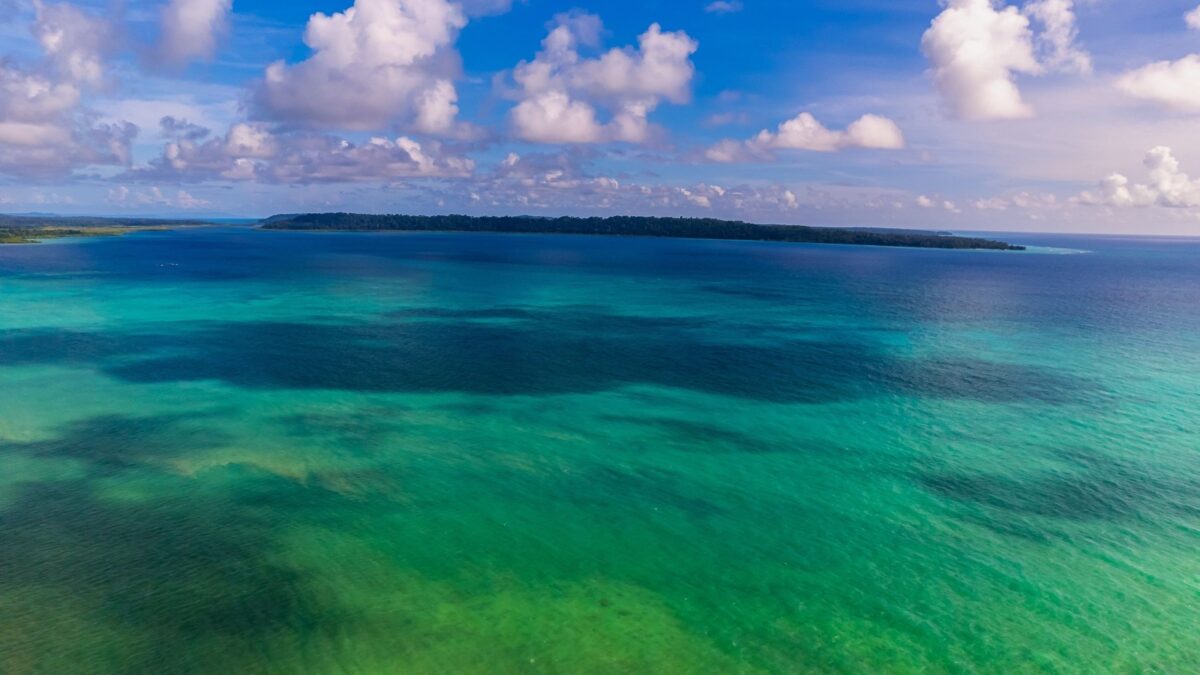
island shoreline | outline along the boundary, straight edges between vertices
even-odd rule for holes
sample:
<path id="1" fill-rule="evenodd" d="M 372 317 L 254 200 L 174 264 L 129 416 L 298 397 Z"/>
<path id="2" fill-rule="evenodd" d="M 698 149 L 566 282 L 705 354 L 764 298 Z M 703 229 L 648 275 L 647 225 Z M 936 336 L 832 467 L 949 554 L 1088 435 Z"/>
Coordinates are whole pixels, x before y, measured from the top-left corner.
<path id="1" fill-rule="evenodd" d="M 1013 251 L 1025 251 L 1025 247 L 990 239 L 911 230 L 888 231 L 875 228 L 838 228 L 760 224 L 712 219 L 642 217 L 579 218 L 575 217 L 541 218 L 527 216 L 477 217 L 458 215 L 438 216 L 385 215 L 342 213 L 276 215 L 261 221 L 256 227 L 264 230 L 318 232 L 492 233 L 496 234 L 571 235 L 758 242 L 857 245 L 918 248 Z"/>

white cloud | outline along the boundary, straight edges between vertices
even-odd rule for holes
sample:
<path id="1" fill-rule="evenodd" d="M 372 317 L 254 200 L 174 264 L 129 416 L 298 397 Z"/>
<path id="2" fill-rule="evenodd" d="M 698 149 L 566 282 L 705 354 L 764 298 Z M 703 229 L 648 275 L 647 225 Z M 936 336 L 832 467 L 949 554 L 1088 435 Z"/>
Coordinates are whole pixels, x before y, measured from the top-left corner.
<path id="1" fill-rule="evenodd" d="M 309 127 L 326 127 L 365 130 L 380 129 L 397 122 L 424 132 L 448 134 L 456 132 L 457 94 L 452 79 L 458 75 L 458 57 L 452 46 L 468 20 L 461 6 L 446 0 L 355 0 L 354 6 L 336 15 L 314 14 L 308 22 L 303 41 L 315 52 L 306 61 L 290 66 L 280 61 L 269 66 L 255 96 L 260 112 L 279 121 Z"/>
<path id="2" fill-rule="evenodd" d="M 108 203 L 122 207 L 145 206 L 167 206 L 182 209 L 194 209 L 209 206 L 211 202 L 198 198 L 183 190 L 177 190 L 174 194 L 168 195 L 161 188 L 156 186 L 145 190 L 133 191 L 123 184 L 108 190 Z"/>
<path id="3" fill-rule="evenodd" d="M 81 90 L 71 82 L 55 81 L 35 74 L 26 72 L 0 62 L 0 120 L 13 123 L 48 124 L 55 118 L 72 111 L 81 99 Z"/>
<path id="4" fill-rule="evenodd" d="M 972 205 L 978 210 L 989 211 L 1003 211 L 1009 209 L 1010 205 L 1009 200 L 999 197 L 988 198 L 976 200 Z"/>
<path id="5" fill-rule="evenodd" d="M 997 6 L 993 0 L 949 0 L 945 10 L 936 17 L 922 39 L 922 48 L 931 65 L 934 82 L 954 117 L 971 120 L 1019 119 L 1034 116 L 1034 109 L 1024 99 L 1016 81 L 1018 74 L 1039 75 L 1049 72 L 1088 73 L 1092 70 L 1091 56 L 1078 45 L 1075 9 L 1076 0 L 1032 0 L 1021 10 L 1014 6 Z M 1041 28 L 1035 35 L 1031 21 Z"/>
<path id="6" fill-rule="evenodd" d="M 1192 54 L 1176 61 L 1161 61 L 1125 73 L 1116 80 L 1117 87 L 1131 96 L 1158 104 L 1172 109 L 1189 112 L 1200 112 L 1200 55 Z"/>
<path id="7" fill-rule="evenodd" d="M 834 152 L 851 148 L 895 150 L 905 148 L 905 140 L 903 134 L 895 122 L 885 117 L 869 114 L 863 116 L 851 124 L 843 131 L 829 130 L 809 113 L 805 112 L 779 125 L 776 131 L 763 130 L 756 137 L 744 142 L 729 140 L 722 141 L 707 150 L 706 157 L 714 162 L 731 162 L 755 159 L 770 159 L 774 150 L 802 150 L 816 152 Z"/>
<path id="8" fill-rule="evenodd" d="M 487 172 L 464 179 L 448 181 L 444 189 L 432 191 L 448 202 L 469 195 L 472 205 L 494 212 L 607 215 L 626 213 L 674 216 L 688 214 L 769 221 L 790 220 L 803 203 L 793 190 L 781 185 L 729 186 L 706 182 L 683 184 L 644 183 L 629 179 L 618 179 L 605 173 L 595 174 L 588 171 L 586 164 L 599 153 L 586 147 L 575 146 L 562 151 L 548 154 L 534 153 L 523 156 L 511 154 Z"/>
<path id="9" fill-rule="evenodd" d="M 90 15 L 70 4 L 49 5 L 35 1 L 36 18 L 31 28 L 47 58 L 64 78 L 85 85 L 98 85 L 104 78 L 104 57 L 113 47 L 113 29 L 107 21 Z"/>
<path id="10" fill-rule="evenodd" d="M 284 184 L 386 182 L 407 178 L 458 177 L 470 175 L 475 167 L 472 160 L 446 152 L 436 141 L 423 144 L 407 137 L 388 138 L 376 137 L 360 144 L 325 135 L 297 132 L 276 135 L 261 125 L 243 123 L 233 124 L 224 136 L 210 137 L 208 131 L 167 118 L 163 122 L 164 133 L 175 136 L 164 147 L 162 154 L 148 165 L 129 172 L 127 178 L 148 181 L 175 180 L 193 182 L 222 181 L 276 183 Z"/>
<path id="11" fill-rule="evenodd" d="M 1143 207 L 1156 206 L 1174 208 L 1200 208 L 1200 180 L 1192 180 L 1181 168 L 1170 147 L 1160 146 L 1148 152 L 1142 164 L 1149 171 L 1149 182 L 1144 184 L 1134 183 L 1121 173 L 1114 173 L 1100 182 L 1098 190 L 1085 192 L 1075 198 L 1079 203 L 1117 207 Z"/>
<path id="12" fill-rule="evenodd" d="M 1058 71 L 1083 74 L 1090 73 L 1092 69 L 1091 56 L 1077 44 L 1078 31 L 1074 9 L 1075 0 L 1034 0 L 1025 6 L 1024 12 L 1044 27 L 1037 39 L 1043 53 L 1043 63 L 1049 69 Z"/>
<path id="13" fill-rule="evenodd" d="M 524 140 L 542 143 L 593 143 L 605 140 L 610 133 L 597 119 L 595 108 L 584 102 L 571 99 L 567 93 L 562 91 L 547 91 L 521 101 L 512 111 L 511 120 L 519 136 Z"/>
<path id="14" fill-rule="evenodd" d="M 107 22 L 70 5 L 48 5 L 37 2 L 31 30 L 43 52 L 43 61 L 28 69 L 0 58 L 0 171 L 20 175 L 64 173 L 79 167 L 97 165 L 127 164 L 130 157 L 130 145 L 138 129 L 127 123 L 101 124 L 81 106 L 85 90 L 100 86 L 105 78 L 104 57 L 111 48 L 112 28 Z"/>
<path id="15" fill-rule="evenodd" d="M 743 8 L 743 4 L 738 0 L 716 0 L 709 3 L 705 8 L 705 13 L 720 14 L 727 14 L 740 12 Z"/>
<path id="16" fill-rule="evenodd" d="M 1188 27 L 1195 30 L 1200 30 L 1200 6 L 1199 6 L 1185 15 L 1185 20 Z"/>
<path id="17" fill-rule="evenodd" d="M 979 199 L 973 202 L 972 206 L 976 209 L 982 211 L 1006 211 L 1010 209 L 1035 210 L 1046 210 L 1059 208 L 1060 202 L 1055 195 L 1048 193 L 1037 193 L 1025 191 L 1016 194 Z"/>
<path id="18" fill-rule="evenodd" d="M 805 112 L 779 125 L 775 133 L 764 129 L 751 143 L 752 147 L 766 149 L 793 149 L 820 152 L 832 152 L 841 148 L 848 140 L 848 134 L 831 131 L 818 122 L 811 114 Z"/>
<path id="19" fill-rule="evenodd" d="M 169 61 L 179 63 L 194 59 L 209 59 L 214 55 L 219 37 L 225 32 L 229 13 L 232 7 L 232 0 L 170 0 L 161 15 L 159 52 Z"/>
<path id="20" fill-rule="evenodd" d="M 844 135 L 843 146 L 848 147 L 874 149 L 901 149 L 905 147 L 905 139 L 897 124 L 888 118 L 868 113 L 849 125 Z"/>
<path id="21" fill-rule="evenodd" d="M 1037 74 L 1043 69 L 1036 59 L 1029 19 L 1012 6 L 997 10 L 990 0 L 950 0 L 948 6 L 934 21 L 922 38 L 922 47 L 932 65 L 935 82 L 952 113 L 959 118 L 980 120 L 1025 118 L 1033 115 L 1033 109 L 1023 99 L 1015 81 L 1015 73 Z"/>
<path id="22" fill-rule="evenodd" d="M 960 213 L 960 210 L 954 202 L 948 200 L 934 199 L 925 195 L 921 195 L 916 198 L 915 202 L 917 206 L 924 209 L 939 210 L 945 211 L 951 213 Z"/>
<path id="23" fill-rule="evenodd" d="M 519 63 L 512 76 L 519 89 L 519 102 L 511 112 L 510 119 L 515 135 L 524 140 L 543 143 L 593 143 L 609 141 L 645 142 L 650 136 L 648 117 L 664 100 L 678 104 L 689 102 L 694 68 L 690 58 L 699 45 L 684 32 L 664 32 L 656 23 L 640 36 L 638 47 L 614 48 L 595 58 L 582 58 L 578 48 L 596 45 L 602 28 L 600 20 L 591 14 L 559 15 L 556 25 L 542 42 L 542 49 L 533 61 Z M 608 112 L 607 121 L 600 120 L 600 108 Z"/>
<path id="24" fill-rule="evenodd" d="M 738 141 L 730 139 L 725 139 L 708 148 L 705 152 L 705 156 L 709 161 L 721 163 L 729 163 L 754 160 L 754 155 L 750 150 L 747 142 Z"/>

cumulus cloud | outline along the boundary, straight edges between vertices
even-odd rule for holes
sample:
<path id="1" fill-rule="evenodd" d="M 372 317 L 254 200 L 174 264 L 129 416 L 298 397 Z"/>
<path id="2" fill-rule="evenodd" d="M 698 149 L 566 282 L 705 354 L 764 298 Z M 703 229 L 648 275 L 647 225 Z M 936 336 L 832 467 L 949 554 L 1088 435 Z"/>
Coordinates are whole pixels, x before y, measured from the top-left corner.
<path id="1" fill-rule="evenodd" d="M 211 130 L 203 126 L 193 123 L 186 119 L 177 118 L 172 116 L 165 116 L 160 119 L 161 136 L 170 139 L 200 140 L 210 134 Z"/>
<path id="2" fill-rule="evenodd" d="M 957 117 L 968 119 L 1013 119 L 1033 116 L 1033 110 L 1023 99 L 1015 81 L 1016 73 L 1039 73 L 1043 70 L 1036 59 L 1029 19 L 1016 8 L 1010 6 L 997 10 L 990 0 L 950 0 L 948 6 L 934 21 L 922 38 L 922 47 L 933 68 L 935 83 L 950 109 Z"/>
<path id="3" fill-rule="evenodd" d="M 1200 112 L 1200 55 L 1192 54 L 1176 61 L 1160 61 L 1125 73 L 1116 80 L 1117 87 L 1128 95 L 1172 109 L 1187 112 Z"/>
<path id="4" fill-rule="evenodd" d="M 1172 149 L 1161 145 L 1149 151 L 1142 164 L 1148 170 L 1148 183 L 1135 183 L 1121 173 L 1114 173 L 1101 181 L 1097 190 L 1084 192 L 1075 199 L 1080 203 L 1116 207 L 1143 207 L 1156 206 L 1174 208 L 1191 208 L 1200 207 L 1200 180 L 1194 180 L 1181 170 L 1178 160 L 1174 156 Z"/>
<path id="5" fill-rule="evenodd" d="M 1116 87 L 1128 95 L 1172 110 L 1191 113 L 1200 112 L 1200 54 L 1190 54 L 1176 61 L 1164 60 L 1125 72 L 1116 79 Z M 1188 27 L 1194 30 L 1200 30 L 1200 6 L 1185 14 L 1185 21 Z"/>
<path id="6" fill-rule="evenodd" d="M 225 32 L 229 13 L 232 7 L 232 0 L 171 0 L 163 10 L 160 20 L 160 32 L 159 53 L 170 62 L 180 63 L 195 59 L 209 59 L 214 55 L 219 37 Z"/>
<path id="7" fill-rule="evenodd" d="M 763 130 L 756 137 L 744 142 L 729 140 L 722 141 L 707 150 L 705 156 L 712 162 L 731 162 L 771 158 L 774 150 L 802 150 L 816 152 L 834 152 L 851 148 L 895 150 L 905 148 L 905 139 L 897 124 L 888 118 L 871 114 L 865 115 L 852 123 L 843 131 L 830 130 L 809 113 L 805 112 L 779 125 L 776 131 Z"/>
<path id="8" fill-rule="evenodd" d="M 353 7 L 332 15 L 317 13 L 309 19 L 303 41 L 314 52 L 307 60 L 290 66 L 281 60 L 270 65 L 254 96 L 260 115 L 288 124 L 312 128 L 379 129 L 397 123 L 425 133 L 448 134 L 456 132 L 457 92 L 452 79 L 458 75 L 458 57 L 452 46 L 468 20 L 462 6 L 445 0 L 355 0 Z"/>
<path id="9" fill-rule="evenodd" d="M 112 28 L 107 22 L 70 5 L 48 5 L 35 3 L 35 17 L 31 30 L 43 52 L 43 62 L 27 69 L 0 59 L 0 171 L 22 175 L 61 173 L 81 166 L 129 163 L 131 143 L 138 130 L 128 123 L 101 124 L 81 105 L 84 91 L 102 85 L 105 78 L 104 57 L 111 48 Z"/>
<path id="10" fill-rule="evenodd" d="M 104 57 L 113 48 L 113 28 L 107 21 L 90 15 L 70 4 L 60 4 L 48 5 L 39 1 L 35 2 L 36 18 L 31 28 L 46 56 L 62 77 L 79 84 L 94 85 L 100 84 L 104 76 Z"/>
<path id="11" fill-rule="evenodd" d="M 223 136 L 212 136 L 210 131 L 170 118 L 163 118 L 163 133 L 171 139 L 164 147 L 162 154 L 148 165 L 129 172 L 130 180 L 156 181 L 169 180 L 193 182 L 224 181 L 290 184 L 371 182 L 388 182 L 405 178 L 459 177 L 471 174 L 475 165 L 470 159 L 445 152 L 441 144 L 433 142 L 423 144 L 407 137 L 390 138 L 376 137 L 359 144 L 326 135 L 304 132 L 274 133 L 262 125 L 246 123 L 233 124 Z"/>
<path id="12" fill-rule="evenodd" d="M 931 65 L 935 83 L 949 110 L 955 117 L 971 120 L 1019 119 L 1033 116 L 1034 110 L 1023 98 L 1017 83 L 1017 75 L 1040 75 L 1048 72 L 1087 73 L 1092 69 L 1091 56 L 1078 45 L 1075 9 L 1075 0 L 1032 0 L 1021 10 L 1014 6 L 997 6 L 993 0 L 949 0 L 945 10 L 937 16 L 922 38 L 922 48 Z"/>
<path id="13" fill-rule="evenodd" d="M 743 4 L 738 0 L 716 0 L 709 3 L 705 8 L 705 13 L 718 14 L 727 14 L 740 12 L 743 8 Z"/>
<path id="14" fill-rule="evenodd" d="M 640 36 L 638 47 L 614 48 L 594 58 L 581 57 L 580 48 L 597 46 L 602 28 L 599 18 L 589 14 L 560 15 L 534 60 L 520 63 L 513 71 L 519 102 L 510 113 L 510 121 L 516 137 L 532 142 L 558 144 L 580 144 L 616 141 L 639 143 L 647 141 L 651 132 L 648 117 L 663 101 L 680 104 L 690 101 L 690 87 L 695 70 L 691 57 L 699 45 L 684 32 L 665 32 L 656 23 Z M 608 114 L 601 119 L 601 110 Z"/>

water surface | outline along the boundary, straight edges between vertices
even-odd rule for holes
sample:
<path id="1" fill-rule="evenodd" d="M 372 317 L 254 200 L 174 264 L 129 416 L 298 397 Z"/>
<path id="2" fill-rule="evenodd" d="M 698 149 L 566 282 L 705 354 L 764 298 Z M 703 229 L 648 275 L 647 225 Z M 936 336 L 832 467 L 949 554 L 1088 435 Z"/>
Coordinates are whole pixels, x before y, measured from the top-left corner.
<path id="1" fill-rule="evenodd" d="M 1082 254 L 999 253 L 589 237 L 308 234 L 226 228 L 0 247 L 0 673 L 469 673 L 1190 672 L 1200 658 L 1200 240 L 1020 236 L 1015 242 Z"/>

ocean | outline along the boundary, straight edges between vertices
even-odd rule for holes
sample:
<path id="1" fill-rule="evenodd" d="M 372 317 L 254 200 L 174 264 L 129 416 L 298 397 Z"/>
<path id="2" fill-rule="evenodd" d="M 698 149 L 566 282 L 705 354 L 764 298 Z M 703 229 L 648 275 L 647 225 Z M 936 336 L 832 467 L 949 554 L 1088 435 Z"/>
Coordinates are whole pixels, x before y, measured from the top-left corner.
<path id="1" fill-rule="evenodd" d="M 221 227 L 0 247 L 0 673 L 314 673 L 1195 673 L 1200 655 L 1200 239 L 1002 235 L 1032 250 L 1018 253 L 535 235 L 288 233 Z"/>

